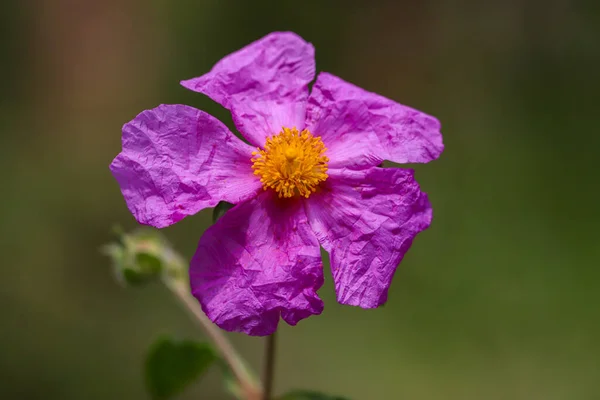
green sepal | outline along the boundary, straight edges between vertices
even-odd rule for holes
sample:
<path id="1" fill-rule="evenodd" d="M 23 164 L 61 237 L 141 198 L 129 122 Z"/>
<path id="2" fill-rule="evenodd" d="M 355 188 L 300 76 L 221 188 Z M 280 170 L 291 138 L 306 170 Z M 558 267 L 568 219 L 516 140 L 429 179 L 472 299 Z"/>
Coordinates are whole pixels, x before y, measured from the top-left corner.
<path id="1" fill-rule="evenodd" d="M 217 220 L 221 218 L 228 210 L 234 207 L 234 205 L 230 203 L 223 201 L 221 201 L 214 207 L 212 217 L 213 224 L 217 222 Z"/>

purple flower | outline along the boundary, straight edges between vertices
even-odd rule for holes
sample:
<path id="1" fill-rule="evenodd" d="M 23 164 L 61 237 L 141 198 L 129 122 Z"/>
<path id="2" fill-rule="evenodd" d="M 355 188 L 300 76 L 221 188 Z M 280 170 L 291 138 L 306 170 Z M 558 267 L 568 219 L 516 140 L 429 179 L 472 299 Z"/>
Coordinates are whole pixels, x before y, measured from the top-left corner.
<path id="1" fill-rule="evenodd" d="M 184 105 L 163 105 L 143 112 L 123 127 L 123 149 L 110 166 L 131 212 L 140 223 L 162 228 L 221 201 L 237 204 L 203 234 L 189 269 L 192 292 L 209 318 L 225 330 L 265 336 L 275 331 L 281 316 L 290 325 L 323 310 L 323 303 L 316 292 L 324 283 L 319 245 L 329 253 L 338 302 L 372 309 L 384 303 L 394 272 L 417 234 L 431 225 L 432 211 L 426 194 L 421 191 L 412 170 L 376 167 L 385 159 L 398 163 L 426 163 L 438 157 L 443 149 L 439 122 L 433 117 L 357 87 L 327 73 L 320 73 L 309 95 L 308 85 L 315 77 L 314 47 L 295 34 L 277 31 L 220 60 L 206 75 L 182 82 L 183 87 L 205 94 L 231 111 L 235 125 L 251 145 L 238 140 L 223 123 L 204 112 Z"/>

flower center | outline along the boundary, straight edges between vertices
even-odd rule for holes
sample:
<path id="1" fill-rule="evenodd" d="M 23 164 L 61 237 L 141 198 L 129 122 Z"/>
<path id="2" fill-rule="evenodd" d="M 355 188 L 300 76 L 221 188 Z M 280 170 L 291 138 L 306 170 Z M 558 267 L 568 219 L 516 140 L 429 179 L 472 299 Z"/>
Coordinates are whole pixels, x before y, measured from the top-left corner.
<path id="1" fill-rule="evenodd" d="M 329 159 L 323 155 L 326 149 L 320 137 L 315 137 L 306 129 L 300 132 L 295 128 L 284 128 L 279 134 L 267 138 L 264 150 L 253 151 L 252 166 L 254 174 L 259 176 L 265 190 L 270 187 L 276 191 L 280 197 L 290 198 L 296 194 L 308 198 L 311 193 L 316 191 L 318 184 L 327 179 L 327 163 Z"/>

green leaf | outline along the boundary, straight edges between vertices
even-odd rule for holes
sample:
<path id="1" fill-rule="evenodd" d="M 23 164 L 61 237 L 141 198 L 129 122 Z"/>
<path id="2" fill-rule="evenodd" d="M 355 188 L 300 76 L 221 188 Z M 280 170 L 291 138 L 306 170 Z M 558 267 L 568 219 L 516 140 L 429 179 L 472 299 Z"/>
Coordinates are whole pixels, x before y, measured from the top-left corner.
<path id="1" fill-rule="evenodd" d="M 347 398 L 336 396 L 332 396 L 312 391 L 300 390 L 295 390 L 284 395 L 278 398 L 278 400 L 348 400 Z"/>
<path id="2" fill-rule="evenodd" d="M 212 215 L 213 225 L 220 218 L 230 209 L 234 207 L 234 205 L 230 203 L 222 201 L 221 200 L 213 210 L 213 217 Z"/>
<path id="3" fill-rule="evenodd" d="M 177 341 L 170 338 L 160 338 L 151 348 L 146 361 L 145 370 L 147 384 L 153 399 L 166 399 L 180 393 L 187 386 L 202 376 L 217 358 L 216 353 L 208 343 L 200 343 L 188 340 Z"/>

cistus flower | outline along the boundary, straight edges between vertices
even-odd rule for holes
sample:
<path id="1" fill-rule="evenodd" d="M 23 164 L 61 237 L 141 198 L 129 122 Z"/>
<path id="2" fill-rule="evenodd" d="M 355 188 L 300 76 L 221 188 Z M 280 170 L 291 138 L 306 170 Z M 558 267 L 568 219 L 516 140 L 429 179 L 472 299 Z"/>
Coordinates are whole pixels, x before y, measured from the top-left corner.
<path id="1" fill-rule="evenodd" d="M 426 163 L 438 157 L 443 149 L 439 122 L 431 116 L 355 86 L 331 74 L 320 72 L 309 94 L 308 86 L 315 76 L 314 47 L 295 34 L 275 32 L 222 59 L 206 75 L 180 82 L 186 88 L 206 95 L 230 111 L 235 125 L 250 145 L 236 138 L 222 122 L 202 111 L 183 105 L 163 105 L 144 111 L 123 127 L 122 151 L 110 165 L 128 206 L 138 222 L 162 229 L 223 200 L 236 205 L 204 233 L 189 266 L 191 290 L 209 318 L 226 331 L 240 331 L 252 335 L 269 335 L 276 330 L 280 317 L 292 326 L 305 317 L 322 313 L 323 303 L 316 291 L 324 284 L 320 245 L 329 253 L 338 302 L 370 309 L 384 304 L 394 272 L 417 234 L 431 225 L 432 211 L 426 194 L 421 191 L 412 170 L 378 167 L 384 159 L 399 163 Z"/>

